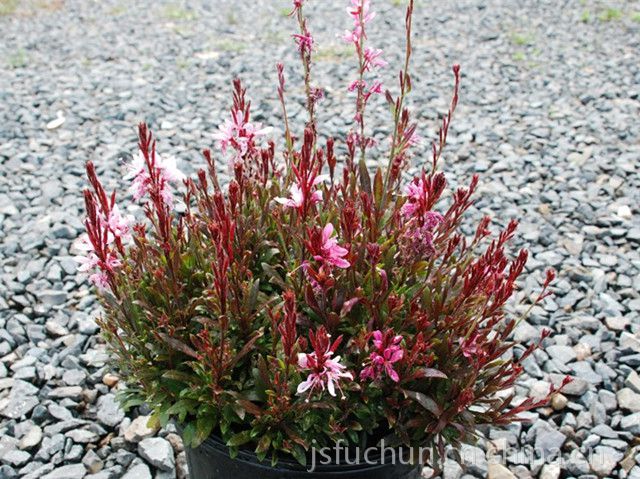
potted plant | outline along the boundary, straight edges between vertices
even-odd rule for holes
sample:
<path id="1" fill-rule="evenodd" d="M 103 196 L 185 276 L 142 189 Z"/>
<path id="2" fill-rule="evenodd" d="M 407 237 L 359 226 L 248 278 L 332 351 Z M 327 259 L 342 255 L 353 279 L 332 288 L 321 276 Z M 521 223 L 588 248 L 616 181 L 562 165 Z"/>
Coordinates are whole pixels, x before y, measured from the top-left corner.
<path id="1" fill-rule="evenodd" d="M 509 338 L 518 321 L 504 312 L 528 257 L 524 249 L 511 259 L 504 248 L 517 231 L 513 220 L 496 236 L 491 236 L 489 217 L 481 220 L 471 235 L 462 233 L 463 215 L 471 205 L 478 178 L 448 196 L 445 175 L 437 170 L 458 98 L 460 72 L 455 65 L 453 97 L 428 159 L 418 158 L 420 173 L 405 179 L 414 146 L 421 140 L 404 101 L 411 90 L 410 62 L 413 1 L 406 11 L 406 60 L 399 76 L 399 93 L 395 97 L 376 80 L 376 70 L 385 65 L 381 51 L 367 45 L 366 27 L 374 15 L 367 0 L 352 0 L 348 11 L 354 24 L 344 37 L 354 48 L 358 68 L 348 88 L 355 97 L 354 127 L 341 138 L 325 138 L 314 114 L 323 91 L 311 82 L 313 39 L 303 12 L 303 0 L 295 0 L 291 14 L 300 28 L 294 36 L 303 67 L 308 121 L 297 130 L 287 116 L 284 66 L 277 65 L 278 95 L 282 108 L 283 143 L 277 147 L 268 130 L 252 120 L 250 104 L 240 80 L 234 80 L 232 113 L 217 134 L 219 153 L 202 152 L 207 166 L 193 178 L 184 178 L 173 159 L 162 155 L 146 124 L 139 125 L 139 150 L 127 173 L 133 198 L 143 203 L 144 215 L 136 219 L 124 214 L 99 181 L 92 163 L 86 164 L 90 187 L 84 193 L 87 213 L 82 268 L 99 289 L 105 312 L 99 324 L 128 385 L 120 394 L 124 406 L 146 403 L 153 409 L 152 421 L 162 426 L 175 420 L 186 445 L 192 478 L 259 477 L 419 477 L 419 463 L 441 457 L 446 446 L 472 440 L 479 424 L 501 425 L 518 419 L 518 413 L 545 403 L 529 399 L 515 405 L 511 391 L 522 370 L 521 364 L 541 343 L 520 347 Z M 366 128 L 365 115 L 370 98 L 384 94 L 391 112 L 390 145 L 377 145 Z M 214 155 L 230 160 L 231 180 L 224 184 L 219 180 Z M 549 271 L 533 304 L 541 302 L 554 275 Z M 370 170 L 366 160 L 377 160 L 382 166 Z"/>

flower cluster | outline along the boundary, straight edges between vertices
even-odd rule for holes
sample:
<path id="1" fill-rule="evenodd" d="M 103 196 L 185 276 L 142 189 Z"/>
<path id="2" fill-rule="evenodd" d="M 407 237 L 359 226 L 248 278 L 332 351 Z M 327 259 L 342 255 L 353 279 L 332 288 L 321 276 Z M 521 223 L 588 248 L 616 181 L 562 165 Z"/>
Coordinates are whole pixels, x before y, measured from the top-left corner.
<path id="1" fill-rule="evenodd" d="M 329 175 L 320 174 L 320 163 L 317 155 L 314 155 L 312 149 L 315 138 L 309 131 L 305 136 L 304 143 L 305 147 L 302 150 L 298 162 L 291 165 L 291 171 L 295 178 L 289 189 L 289 198 L 276 198 L 276 201 L 290 208 L 296 209 L 299 215 L 306 216 L 312 206 L 322 201 L 323 197 L 322 191 L 320 188 L 323 183 L 329 180 Z"/>
<path id="2" fill-rule="evenodd" d="M 404 103 L 411 86 L 409 67 L 413 2 L 409 0 L 406 17 L 406 60 L 396 97 L 386 92 L 391 111 L 390 144 L 384 167 L 368 168 L 376 160 L 363 118 L 368 95 L 382 92 L 381 84 L 367 77 L 384 63 L 379 50 L 365 46 L 366 27 L 375 17 L 370 0 L 352 0 L 348 12 L 354 24 L 347 37 L 357 51 L 356 82 L 347 87 L 358 93 L 353 128 L 333 138 L 322 135 L 315 113 L 322 90 L 312 84 L 312 45 L 303 0 L 294 0 L 291 16 L 298 22 L 295 37 L 303 69 L 308 117 L 303 125 L 294 125 L 287 114 L 285 66 L 277 65 L 277 95 L 282 108 L 283 142 L 266 141 L 268 129 L 253 121 L 246 91 L 239 80 L 234 80 L 231 116 L 216 135 L 218 151 L 203 150 L 206 167 L 186 179 L 173 159 L 156 151 L 159 145 L 144 123 L 138 127 L 138 153 L 127 174 L 133 199 L 142 202 L 144 217 L 132 219 L 116 205 L 116 194 L 107 195 L 91 163 L 86 166 L 90 187 L 84 192 L 87 214 L 81 268 L 99 288 L 104 306 L 103 333 L 129 386 L 122 394 L 124 405 L 147 403 L 153 410 L 152 421 L 162 425 L 172 418 L 181 423 L 185 442 L 194 447 L 213 433 L 221 437 L 235 453 L 241 447 L 254 449 L 261 459 L 289 455 L 303 461 L 307 448 L 331 446 L 337 441 L 372 444 L 390 434 L 407 446 L 439 446 L 471 440 L 479 424 L 506 424 L 518 419 L 519 413 L 546 403 L 542 399 L 513 403 L 510 394 L 523 371 L 523 363 L 544 340 L 520 347 L 510 338 L 518 322 L 504 310 L 524 269 L 528 252 L 508 255 L 508 244 L 517 232 L 514 220 L 493 237 L 488 217 L 481 220 L 470 237 L 464 234 L 465 212 L 471 207 L 479 178 L 445 196 L 447 181 L 438 167 L 458 99 L 459 68 L 454 66 L 452 102 L 433 140 L 431 153 L 418 173 L 408 168 L 419 131 Z M 526 299 L 533 306 L 546 298 L 553 273 L 542 279 L 540 296 Z M 229 179 L 223 184 L 217 173 L 225 167 L 218 157 L 231 156 Z"/>
<path id="3" fill-rule="evenodd" d="M 365 368 L 360 372 L 360 379 L 367 379 L 378 380 L 384 372 L 390 379 L 397 383 L 401 380 L 398 373 L 394 368 L 394 364 L 400 361 L 404 356 L 404 351 L 401 346 L 402 336 L 394 334 L 393 330 L 386 330 L 384 333 L 379 330 L 373 331 L 373 344 L 375 349 L 370 355 L 369 360 Z"/>
<path id="4" fill-rule="evenodd" d="M 316 333 L 310 332 L 310 340 L 313 351 L 312 353 L 299 353 L 298 358 L 298 365 L 302 371 L 311 371 L 307 379 L 300 383 L 297 388 L 297 394 L 312 393 L 317 390 L 322 392 L 326 389 L 331 396 L 336 396 L 336 387 L 341 391 L 340 380 L 353 380 L 353 375 L 349 372 L 345 372 L 346 366 L 340 363 L 340 356 L 332 357 L 342 341 L 342 336 L 338 337 L 335 341 L 331 342 L 330 337 L 325 328 L 320 327 Z M 343 393 L 342 398 L 346 399 Z"/>
<path id="5" fill-rule="evenodd" d="M 151 190 L 157 185 L 159 196 L 166 205 L 171 208 L 173 204 L 172 184 L 181 183 L 185 178 L 183 174 L 177 167 L 177 162 L 175 158 L 161 158 L 158 154 L 151 158 L 146 158 L 143 154 L 139 152 L 128 166 L 128 172 L 123 179 L 128 180 L 132 180 L 130 191 L 134 199 L 138 201 L 150 194 Z"/>
<path id="6" fill-rule="evenodd" d="M 353 21 L 353 29 L 345 31 L 343 37 L 345 41 L 359 45 L 362 39 L 365 35 L 365 27 L 376 15 L 376 13 L 371 11 L 370 6 L 370 0 L 351 0 L 351 5 L 347 10 Z"/>
<path id="7" fill-rule="evenodd" d="M 337 240 L 334 235 L 334 228 L 333 224 L 329 223 L 322 228 L 316 227 L 308 232 L 307 246 L 309 251 L 315 260 L 323 264 L 340 268 L 349 268 L 350 262 L 344 258 L 348 255 L 348 250 L 338 245 Z"/>
<path id="8" fill-rule="evenodd" d="M 87 216 L 85 223 L 87 234 L 82 237 L 78 247 L 83 253 L 75 258 L 79 265 L 79 272 L 89 273 L 89 281 L 101 290 L 107 290 L 113 286 L 115 273 L 122 264 L 122 259 L 125 254 L 125 247 L 131 240 L 131 226 L 134 218 L 130 215 L 122 215 L 118 206 L 115 202 L 115 191 L 109 198 L 98 179 L 93 164 L 89 162 L 87 166 L 87 174 L 93 190 L 85 190 L 85 203 L 87 211 Z"/>
<path id="9" fill-rule="evenodd" d="M 245 93 L 239 81 L 234 81 L 234 101 L 231 111 L 231 117 L 225 120 L 224 124 L 219 126 L 219 130 L 214 136 L 222 153 L 226 153 L 229 149 L 233 150 L 232 162 L 241 162 L 245 156 L 254 154 L 257 146 L 256 141 L 261 137 L 267 135 L 271 130 L 270 126 L 263 128 L 259 122 L 250 122 L 250 103 L 244 101 Z"/>
<path id="10" fill-rule="evenodd" d="M 343 38 L 346 42 L 354 45 L 358 60 L 358 78 L 352 81 L 347 89 L 351 92 L 357 91 L 355 119 L 361 130 L 355 134 L 363 152 L 371 142 L 364 134 L 364 116 L 367 103 L 372 95 L 383 93 L 381 80 L 374 80 L 369 83 L 365 79 L 365 73 L 387 66 L 387 62 L 382 57 L 383 53 L 381 49 L 373 48 L 365 46 L 367 24 L 371 22 L 377 14 L 371 10 L 371 0 L 351 0 L 351 6 L 346 10 L 353 21 L 353 28 L 344 33 Z"/>
<path id="11" fill-rule="evenodd" d="M 89 281 L 101 290 L 109 289 L 109 275 L 113 273 L 121 264 L 117 256 L 113 251 L 109 251 L 105 256 L 105 260 L 101 260 L 96 253 L 96 248 L 90 243 L 88 238 L 84 238 L 78 248 L 85 253 L 75 258 L 79 265 L 78 270 L 83 273 L 92 272 L 89 276 Z"/>

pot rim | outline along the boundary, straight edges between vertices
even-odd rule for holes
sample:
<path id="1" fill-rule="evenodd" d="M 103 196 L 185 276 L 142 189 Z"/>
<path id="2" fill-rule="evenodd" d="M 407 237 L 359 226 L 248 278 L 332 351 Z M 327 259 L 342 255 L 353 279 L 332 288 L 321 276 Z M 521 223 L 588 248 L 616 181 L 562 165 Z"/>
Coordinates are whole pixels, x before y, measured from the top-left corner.
<path id="1" fill-rule="evenodd" d="M 347 471 L 367 470 L 372 472 L 389 468 L 415 468 L 420 467 L 420 463 L 410 464 L 403 462 L 392 462 L 389 454 L 382 455 L 378 454 L 366 462 L 360 456 L 356 462 L 355 457 L 347 456 L 348 461 L 337 463 L 323 464 L 319 462 L 319 456 L 313 472 L 334 473 L 338 474 Z M 255 452 L 249 449 L 240 449 L 237 455 L 233 460 L 264 469 L 279 469 L 304 472 L 308 472 L 308 465 L 306 466 L 301 464 L 290 456 L 279 457 L 276 465 L 272 466 L 270 460 L 259 460 Z M 207 452 L 214 452 L 229 455 L 229 447 L 216 435 L 212 434 L 195 449 L 202 449 Z M 394 456 L 398 449 L 387 448 L 394 451 Z M 182 432 L 182 428 L 178 427 L 179 432 Z M 193 449 L 185 446 L 185 449 Z"/>

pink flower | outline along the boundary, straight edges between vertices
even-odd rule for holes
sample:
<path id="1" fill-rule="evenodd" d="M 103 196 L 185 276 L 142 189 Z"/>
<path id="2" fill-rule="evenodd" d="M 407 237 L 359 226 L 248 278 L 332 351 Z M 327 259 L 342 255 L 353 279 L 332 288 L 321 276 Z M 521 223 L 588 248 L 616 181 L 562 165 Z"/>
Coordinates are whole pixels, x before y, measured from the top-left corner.
<path id="1" fill-rule="evenodd" d="M 348 91 L 351 92 L 355 91 L 357 89 L 362 86 L 362 88 L 366 87 L 366 83 L 362 80 L 362 81 L 358 79 L 356 80 L 354 80 L 348 87 Z"/>
<path id="2" fill-rule="evenodd" d="M 399 240 L 400 251 L 402 260 L 405 265 L 411 265 L 418 261 L 422 261 L 434 255 L 435 251 L 433 243 L 433 234 L 434 230 L 443 220 L 442 216 L 438 213 L 429 211 L 422 222 L 415 219 L 409 221 Z"/>
<path id="3" fill-rule="evenodd" d="M 95 272 L 89 276 L 89 281 L 101 290 L 105 290 L 109 288 L 109 277 L 108 273 L 113 273 L 116 268 L 120 267 L 122 263 L 114 251 L 107 248 L 106 258 L 105 261 L 100 260 L 93 247 L 87 235 L 84 235 L 77 246 L 78 249 L 85 252 L 85 254 L 74 257 L 74 260 L 79 263 L 78 272 L 85 273 L 93 270 Z"/>
<path id="4" fill-rule="evenodd" d="M 428 210 L 430 198 L 429 189 L 423 178 L 415 178 L 406 186 L 405 191 L 407 198 L 401 209 L 401 214 L 406 218 L 418 217 L 428 223 L 433 227 L 443 220 L 442 216 L 438 213 Z"/>
<path id="5" fill-rule="evenodd" d="M 299 51 L 304 52 L 311 51 L 314 42 L 313 38 L 310 33 L 306 32 L 305 34 L 292 34 L 298 46 Z"/>
<path id="6" fill-rule="evenodd" d="M 405 193 L 407 197 L 407 200 L 401 209 L 402 216 L 409 217 L 414 215 L 423 200 L 425 187 L 422 179 L 413 179 L 405 188 Z"/>
<path id="7" fill-rule="evenodd" d="M 288 198 L 279 197 L 275 199 L 277 202 L 291 208 L 301 208 L 304 202 L 304 195 L 301 188 L 297 184 L 293 184 L 290 188 L 290 197 Z"/>
<path id="8" fill-rule="evenodd" d="M 379 81 L 375 81 L 364 95 L 364 99 L 365 103 L 368 102 L 369 98 L 374 94 L 381 94 L 382 92 L 382 83 Z M 365 86 L 367 85 L 363 85 L 363 87 Z"/>
<path id="9" fill-rule="evenodd" d="M 376 16 L 375 12 L 370 12 L 370 0 L 351 0 L 351 7 L 347 8 L 348 14 L 352 17 L 354 26 L 352 31 L 347 30 L 343 35 L 344 41 L 358 45 L 364 35 L 364 26 Z"/>
<path id="10" fill-rule="evenodd" d="M 382 82 L 378 81 L 375 81 L 373 85 L 371 86 L 369 90 L 369 94 L 382 94 Z"/>
<path id="11" fill-rule="evenodd" d="M 320 231 L 315 229 L 311 234 L 311 237 L 307 244 L 312 253 L 315 260 L 324 262 L 340 268 L 348 268 L 350 264 L 344 257 L 348 254 L 348 250 L 342 247 L 337 244 L 337 239 L 333 237 L 334 231 L 333 224 L 329 223 Z"/>
<path id="12" fill-rule="evenodd" d="M 117 267 L 121 266 L 121 262 L 113 251 L 109 253 L 105 261 L 101 261 L 96 254 L 93 246 L 86 235 L 84 235 L 77 246 L 79 250 L 86 252 L 86 254 L 78 256 L 74 258 L 80 265 L 77 269 L 81 272 L 85 272 L 97 267 L 106 271 L 114 271 Z"/>
<path id="13" fill-rule="evenodd" d="M 293 183 L 290 188 L 290 197 L 288 198 L 279 197 L 274 199 L 279 203 L 287 207 L 301 209 L 304 207 L 305 197 L 304 191 L 301 185 Z M 313 205 L 322 201 L 323 198 L 322 191 L 316 190 L 309 195 L 309 203 Z M 312 181 L 312 185 L 315 186 L 328 179 L 328 175 L 319 175 Z"/>
<path id="14" fill-rule="evenodd" d="M 479 360 L 484 357 L 485 353 L 481 345 L 478 344 L 479 335 L 477 333 L 469 338 L 460 338 L 459 342 L 462 350 L 463 356 L 469 359 L 474 359 Z"/>
<path id="15" fill-rule="evenodd" d="M 331 396 L 336 396 L 336 387 L 341 391 L 343 399 L 344 397 L 339 382 L 344 379 L 353 380 L 353 376 L 350 372 L 346 372 L 346 366 L 340 363 L 340 356 L 332 356 L 343 338 L 341 336 L 331 344 L 330 337 L 322 326 L 316 334 L 310 333 L 310 337 L 314 352 L 309 354 L 303 353 L 298 353 L 298 365 L 301 371 L 311 370 L 311 372 L 305 381 L 301 382 L 297 388 L 297 394 L 300 395 L 306 392 L 311 394 L 317 390 L 323 392 L 326 388 Z"/>
<path id="16" fill-rule="evenodd" d="M 383 53 L 381 49 L 374 49 L 367 47 L 364 53 L 364 65 L 365 70 L 369 70 L 373 67 L 385 67 L 388 63 L 380 57 Z"/>
<path id="17" fill-rule="evenodd" d="M 118 238 L 124 243 L 129 243 L 131 240 L 131 229 L 130 225 L 134 222 L 134 217 L 131 215 L 127 215 L 123 216 L 120 212 L 118 205 L 114 204 L 109 214 L 109 218 L 104 222 L 104 226 L 108 227 L 110 232 L 108 240 L 109 244 L 113 239 Z"/>
<path id="18" fill-rule="evenodd" d="M 87 238 L 85 236 L 77 248 L 87 253 L 84 255 L 79 255 L 73 258 L 79 264 L 78 271 L 83 273 L 92 270 L 99 265 L 100 261 L 99 259 L 93 250 L 93 247 L 89 243 Z"/>
<path id="19" fill-rule="evenodd" d="M 407 198 L 401 209 L 401 213 L 406 220 L 405 228 L 400 237 L 399 241 L 401 257 L 406 266 L 430 257 L 435 253 L 433 238 L 434 231 L 444 220 L 442 215 L 429 209 L 432 202 L 430 195 L 431 190 L 423 178 L 416 178 L 406 186 L 405 191 Z"/>
<path id="20" fill-rule="evenodd" d="M 89 276 L 89 281 L 96 286 L 99 290 L 103 291 L 109 289 L 108 275 L 103 272 L 97 272 Z"/>
<path id="21" fill-rule="evenodd" d="M 360 372 L 360 379 L 367 379 L 376 380 L 380 378 L 383 372 L 396 383 L 400 380 L 398 373 L 394 369 L 393 364 L 401 360 L 404 356 L 404 350 L 400 345 L 403 338 L 399 335 L 394 335 L 393 330 L 389 329 L 383 333 L 379 330 L 373 331 L 373 344 L 376 350 L 371 353 L 366 367 Z"/>
<path id="22" fill-rule="evenodd" d="M 317 103 L 324 99 L 325 93 L 325 92 L 322 88 L 318 87 L 313 87 L 311 90 L 311 97 L 315 103 Z"/>
<path id="23" fill-rule="evenodd" d="M 414 146 L 418 145 L 422 143 L 422 137 L 419 135 L 414 131 L 413 132 L 407 141 L 408 146 Z"/>
<path id="24" fill-rule="evenodd" d="M 362 31 L 361 27 L 355 27 L 354 30 L 346 30 L 342 36 L 342 38 L 345 42 L 350 43 L 357 44 L 360 42 L 362 35 Z"/>
<path id="25" fill-rule="evenodd" d="M 337 383 L 343 378 L 353 380 L 352 374 L 348 372 L 344 372 L 347 366 L 340 364 L 340 356 L 336 356 L 334 359 L 324 359 L 324 368 L 322 372 L 309 374 L 306 380 L 300 383 L 297 388 L 297 394 L 301 395 L 307 391 L 311 393 L 317 389 L 325 390 L 325 386 L 331 396 L 337 396 L 335 391 Z M 299 366 L 303 369 L 313 369 L 312 363 L 318 362 L 314 353 L 309 354 L 299 353 Z"/>
<path id="26" fill-rule="evenodd" d="M 240 128 L 235 120 L 235 114 L 232 120 L 227 119 L 223 124 L 218 126 L 218 133 L 214 134 L 214 139 L 218 139 L 218 146 L 223 153 L 226 153 L 227 148 L 231 145 L 235 138 L 237 132 Z M 237 145 L 234 144 L 234 148 L 238 149 L 242 144 L 244 147 L 245 141 L 241 142 L 237 142 Z M 242 148 L 243 150 L 246 148 Z"/>
<path id="27" fill-rule="evenodd" d="M 365 24 L 371 21 L 376 15 L 376 13 L 370 11 L 370 0 L 351 0 L 352 7 L 347 8 L 347 11 L 353 19 L 355 24 L 359 24 L 361 23 Z"/>
<path id="28" fill-rule="evenodd" d="M 160 189 L 159 193 L 166 205 L 170 207 L 173 203 L 173 196 L 170 189 L 170 183 L 177 183 L 182 181 L 185 177 L 183 173 L 177 168 L 177 163 L 176 159 L 171 157 L 163 158 L 156 154 L 155 159 L 151 167 L 157 171 L 159 187 Z M 139 200 L 149 193 L 152 184 L 152 180 L 147 163 L 142 153 L 138 153 L 134 158 L 128 168 L 128 172 L 124 178 L 126 180 L 133 179 L 130 190 L 135 200 Z"/>
<path id="29" fill-rule="evenodd" d="M 224 124 L 219 126 L 219 131 L 214 135 L 214 139 L 218 139 L 218 146 L 224 154 L 230 146 L 234 149 L 237 156 L 242 156 L 254 147 L 256 138 L 266 135 L 273 129 L 269 127 L 262 128 L 261 123 L 252 123 L 245 120 L 245 116 L 243 112 L 233 110 L 230 119 L 225 120 Z"/>

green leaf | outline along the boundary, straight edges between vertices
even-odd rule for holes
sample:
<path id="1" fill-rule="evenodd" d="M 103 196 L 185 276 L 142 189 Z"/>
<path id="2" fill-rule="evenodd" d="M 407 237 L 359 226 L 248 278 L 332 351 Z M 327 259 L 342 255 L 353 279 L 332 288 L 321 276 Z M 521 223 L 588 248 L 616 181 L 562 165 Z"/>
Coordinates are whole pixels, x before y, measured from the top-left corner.
<path id="1" fill-rule="evenodd" d="M 162 378 L 161 382 L 164 389 L 165 389 L 179 396 L 183 391 L 188 390 L 185 385 L 184 381 L 177 381 L 172 379 Z"/>
<path id="2" fill-rule="evenodd" d="M 257 302 L 260 284 L 260 280 L 256 279 L 253 283 L 247 299 L 247 312 L 251 312 L 255 310 Z"/>
<path id="3" fill-rule="evenodd" d="M 160 424 L 159 413 L 155 411 L 154 411 L 149 418 L 147 422 L 147 427 L 151 429 L 160 429 Z"/>
<path id="4" fill-rule="evenodd" d="M 163 332 L 157 332 L 158 336 L 170 347 L 175 350 L 197 359 L 198 355 L 193 349 L 184 343 L 170 336 Z"/>
<path id="5" fill-rule="evenodd" d="M 232 404 L 226 404 L 222 409 L 222 416 L 227 422 L 232 423 L 237 421 L 238 417 L 234 408 Z"/>
<path id="6" fill-rule="evenodd" d="M 248 353 L 254 351 L 254 346 L 257 340 L 264 334 L 264 329 L 259 330 L 254 332 L 252 337 L 235 356 L 231 364 L 233 366 Z"/>
<path id="7" fill-rule="evenodd" d="M 121 397 L 117 397 L 121 407 L 124 411 L 128 411 L 130 408 L 138 406 L 144 404 L 145 400 L 141 397 L 131 396 L 123 396 Z"/>
<path id="8" fill-rule="evenodd" d="M 303 466 L 306 466 L 307 460 L 306 452 L 303 447 L 297 444 L 296 443 L 291 451 L 292 456 Z"/>
<path id="9" fill-rule="evenodd" d="M 256 457 L 257 457 L 259 461 L 263 461 L 266 459 L 267 453 L 269 451 L 263 451 L 261 452 L 256 452 Z"/>
<path id="10" fill-rule="evenodd" d="M 372 195 L 371 181 L 370 177 L 365 161 L 361 159 L 358 164 L 360 181 L 362 189 L 369 195 Z"/>
<path id="11" fill-rule="evenodd" d="M 133 407 L 139 406 L 145 403 L 144 399 L 140 398 L 135 398 L 125 402 L 127 403 L 121 407 L 125 410 L 125 411 Z"/>
<path id="12" fill-rule="evenodd" d="M 197 419 L 195 430 L 196 430 L 195 435 L 193 440 L 195 448 L 210 436 L 216 421 L 214 416 L 208 415 Z"/>
<path id="13" fill-rule="evenodd" d="M 168 410 L 167 410 L 160 412 L 159 418 L 160 424 L 162 428 L 166 427 L 167 426 L 171 419 L 171 415 Z"/>
<path id="14" fill-rule="evenodd" d="M 190 399 L 181 399 L 169 407 L 166 411 L 167 417 L 178 415 L 178 422 L 184 422 L 187 416 L 194 411 L 198 404 L 196 400 Z M 162 421 L 162 414 L 160 418 Z"/>
<path id="15" fill-rule="evenodd" d="M 244 420 L 246 414 L 246 410 L 238 403 L 234 403 L 232 406 L 236 414 L 239 418 L 240 420 Z"/>
<path id="16" fill-rule="evenodd" d="M 180 381 L 185 383 L 192 384 L 196 382 L 193 375 L 188 373 L 176 370 L 169 370 L 162 374 L 163 379 L 164 378 Z"/>
<path id="17" fill-rule="evenodd" d="M 234 435 L 227 441 L 227 445 L 231 447 L 235 447 L 240 446 L 247 443 L 252 440 L 251 431 L 243 431 Z"/>
<path id="18" fill-rule="evenodd" d="M 229 450 L 229 454 L 231 458 L 231 459 L 235 459 L 237 456 L 239 451 L 238 447 L 230 447 Z"/>
<path id="19" fill-rule="evenodd" d="M 183 440 L 185 444 L 189 445 L 191 447 L 195 447 L 197 446 L 193 446 L 194 438 L 196 434 L 196 428 L 193 422 L 189 422 L 185 427 L 182 433 Z"/>
<path id="20" fill-rule="evenodd" d="M 261 439 L 259 441 L 255 451 L 258 454 L 263 453 L 261 454 L 266 454 L 271 444 L 271 437 L 268 435 L 263 435 Z"/>
<path id="21" fill-rule="evenodd" d="M 382 172 L 380 168 L 378 168 L 375 175 L 374 180 L 374 197 L 376 204 L 380 204 L 382 200 L 383 190 L 383 185 Z"/>
<path id="22" fill-rule="evenodd" d="M 262 263 L 263 270 L 270 280 L 270 282 L 274 284 L 282 289 L 288 289 L 286 284 L 274 267 L 266 263 Z"/>
<path id="23" fill-rule="evenodd" d="M 277 248 L 273 247 L 268 249 L 262 254 L 261 259 L 263 262 L 267 262 L 271 260 L 276 255 L 280 254 L 280 250 Z"/>

